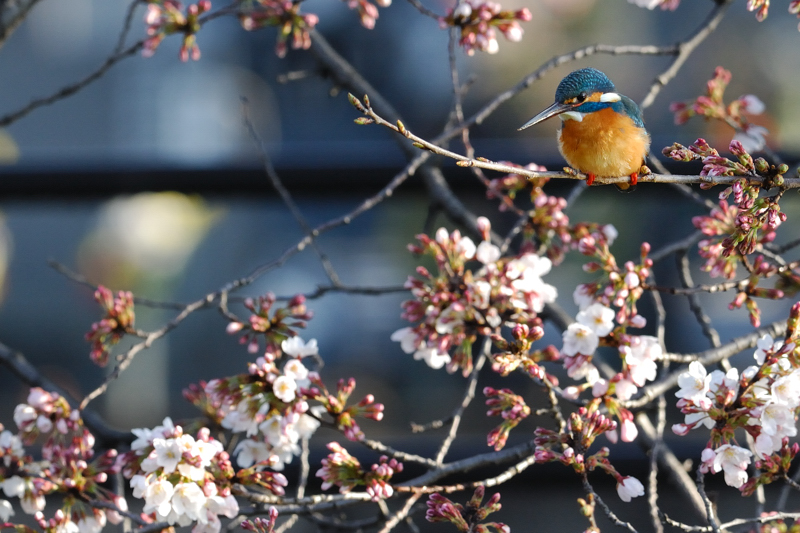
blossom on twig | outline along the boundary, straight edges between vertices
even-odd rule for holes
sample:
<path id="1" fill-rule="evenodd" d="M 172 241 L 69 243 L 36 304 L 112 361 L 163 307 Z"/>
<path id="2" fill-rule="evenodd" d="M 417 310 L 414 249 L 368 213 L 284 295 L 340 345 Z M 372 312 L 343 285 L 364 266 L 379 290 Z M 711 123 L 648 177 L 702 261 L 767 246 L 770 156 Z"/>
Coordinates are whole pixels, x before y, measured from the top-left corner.
<path id="1" fill-rule="evenodd" d="M 439 21 L 441 28 L 454 27 L 460 28 L 461 35 L 459 43 L 468 55 L 474 55 L 475 51 L 482 51 L 492 54 L 499 52 L 499 46 L 495 30 L 499 30 L 509 41 L 516 42 L 521 40 L 523 31 L 519 23 L 530 21 L 532 17 L 530 10 L 523 8 L 516 11 L 503 11 L 499 3 L 489 0 L 463 0 L 444 17 L 440 17 Z"/>

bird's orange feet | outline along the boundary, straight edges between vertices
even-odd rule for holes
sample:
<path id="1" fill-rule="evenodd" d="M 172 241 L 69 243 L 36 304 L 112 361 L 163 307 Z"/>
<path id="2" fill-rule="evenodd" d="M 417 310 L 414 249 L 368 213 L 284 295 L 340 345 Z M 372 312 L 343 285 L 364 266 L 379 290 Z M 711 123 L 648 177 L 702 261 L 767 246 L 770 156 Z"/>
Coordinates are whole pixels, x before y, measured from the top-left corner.
<path id="1" fill-rule="evenodd" d="M 638 182 L 638 173 L 635 172 L 630 175 L 630 186 L 636 186 Z"/>
<path id="2" fill-rule="evenodd" d="M 586 182 L 587 186 L 591 186 L 593 183 L 596 177 L 596 175 L 592 173 L 588 173 L 586 178 Z"/>

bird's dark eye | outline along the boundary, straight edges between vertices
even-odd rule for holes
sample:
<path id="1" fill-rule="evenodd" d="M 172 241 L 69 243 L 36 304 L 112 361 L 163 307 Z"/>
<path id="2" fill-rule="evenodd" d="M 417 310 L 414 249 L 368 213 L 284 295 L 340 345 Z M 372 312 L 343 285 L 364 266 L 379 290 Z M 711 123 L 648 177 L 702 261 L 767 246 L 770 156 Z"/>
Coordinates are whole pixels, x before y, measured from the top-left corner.
<path id="1" fill-rule="evenodd" d="M 581 103 L 585 101 L 588 97 L 587 93 L 584 90 L 577 95 L 576 100 L 577 103 Z"/>

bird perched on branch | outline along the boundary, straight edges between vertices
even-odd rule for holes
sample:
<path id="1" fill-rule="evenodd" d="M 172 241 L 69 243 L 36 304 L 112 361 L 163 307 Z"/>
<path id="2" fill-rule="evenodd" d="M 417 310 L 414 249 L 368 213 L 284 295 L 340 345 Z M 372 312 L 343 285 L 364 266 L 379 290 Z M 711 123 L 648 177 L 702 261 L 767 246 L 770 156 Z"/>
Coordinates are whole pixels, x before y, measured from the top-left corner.
<path id="1" fill-rule="evenodd" d="M 606 177 L 630 176 L 630 183 L 619 187 L 624 190 L 637 184 L 639 172 L 650 146 L 650 137 L 645 129 L 640 109 L 633 100 L 616 92 L 614 84 L 604 73 L 593 68 L 584 68 L 570 73 L 559 83 L 555 95 L 555 102 L 522 126 L 521 130 L 557 115 L 562 119 L 562 126 L 558 134 L 559 150 L 570 166 L 585 174 L 587 185 L 591 185 L 597 176 Z"/>

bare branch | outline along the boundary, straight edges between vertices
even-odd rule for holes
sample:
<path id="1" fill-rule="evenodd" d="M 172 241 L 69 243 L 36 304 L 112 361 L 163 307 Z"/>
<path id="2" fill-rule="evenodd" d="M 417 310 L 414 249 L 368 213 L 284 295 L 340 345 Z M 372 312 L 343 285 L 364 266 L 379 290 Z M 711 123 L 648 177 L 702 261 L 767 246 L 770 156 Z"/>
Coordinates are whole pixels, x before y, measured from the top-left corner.
<path id="1" fill-rule="evenodd" d="M 642 109 L 648 108 L 653 102 L 664 86 L 672 80 L 693 51 L 716 29 L 724 16 L 732 0 L 720 0 L 699 29 L 691 33 L 692 37 L 685 41 L 677 45 L 678 53 L 669 68 L 656 78 L 649 92 L 642 101 L 640 105 Z"/>

